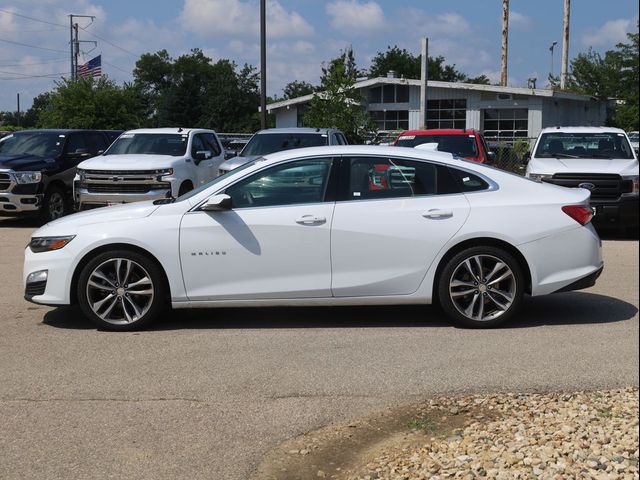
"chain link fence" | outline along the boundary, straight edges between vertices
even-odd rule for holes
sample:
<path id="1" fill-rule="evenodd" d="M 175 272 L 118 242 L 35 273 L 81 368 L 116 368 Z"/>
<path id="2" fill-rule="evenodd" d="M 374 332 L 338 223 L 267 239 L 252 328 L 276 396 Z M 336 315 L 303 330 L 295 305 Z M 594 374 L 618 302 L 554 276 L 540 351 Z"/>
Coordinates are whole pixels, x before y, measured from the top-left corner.
<path id="1" fill-rule="evenodd" d="M 490 152 L 493 152 L 494 156 L 492 166 L 518 174 L 524 175 L 527 162 L 530 157 L 536 138 L 508 138 L 485 137 L 486 142 Z"/>

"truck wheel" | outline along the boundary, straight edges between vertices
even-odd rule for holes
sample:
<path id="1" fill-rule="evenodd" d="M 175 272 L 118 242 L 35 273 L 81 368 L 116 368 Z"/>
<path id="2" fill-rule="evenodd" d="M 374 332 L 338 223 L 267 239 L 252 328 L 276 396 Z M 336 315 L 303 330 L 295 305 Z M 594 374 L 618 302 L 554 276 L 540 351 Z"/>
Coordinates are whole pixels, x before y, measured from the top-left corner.
<path id="1" fill-rule="evenodd" d="M 55 220 L 69 213 L 69 203 L 63 188 L 56 186 L 52 186 L 47 191 L 44 197 L 41 212 L 41 216 L 46 222 Z"/>
<path id="2" fill-rule="evenodd" d="M 179 189 L 178 196 L 181 196 L 192 190 L 193 190 L 193 184 L 192 186 L 191 182 L 184 182 L 180 187 Z"/>

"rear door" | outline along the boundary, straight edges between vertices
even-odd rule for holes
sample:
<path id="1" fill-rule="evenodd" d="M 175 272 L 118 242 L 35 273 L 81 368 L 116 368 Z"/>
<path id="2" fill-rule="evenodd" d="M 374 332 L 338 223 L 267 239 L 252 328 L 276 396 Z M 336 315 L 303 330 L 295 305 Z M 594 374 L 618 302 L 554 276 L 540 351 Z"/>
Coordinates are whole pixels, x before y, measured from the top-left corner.
<path id="1" fill-rule="evenodd" d="M 399 295 L 411 294 L 417 290 L 429 267 L 443 246 L 463 225 L 469 214 L 469 203 L 446 166 L 415 160 L 399 159 L 380 156 L 342 158 L 340 200 L 336 203 L 331 234 L 332 278 L 332 294 L 337 297 Z"/>

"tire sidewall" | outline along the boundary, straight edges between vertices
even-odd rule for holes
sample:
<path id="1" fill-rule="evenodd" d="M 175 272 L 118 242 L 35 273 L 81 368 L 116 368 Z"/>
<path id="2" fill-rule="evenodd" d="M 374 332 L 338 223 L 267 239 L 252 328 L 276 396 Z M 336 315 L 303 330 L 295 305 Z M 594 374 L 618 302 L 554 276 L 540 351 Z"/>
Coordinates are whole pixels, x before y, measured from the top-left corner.
<path id="1" fill-rule="evenodd" d="M 105 330 L 120 331 L 128 331 L 137 330 L 156 320 L 161 314 L 168 303 L 167 298 L 168 290 L 165 283 L 163 274 L 159 266 L 147 256 L 130 250 L 115 250 L 99 254 L 89 261 L 82 269 L 78 278 L 76 293 L 79 306 L 86 317 L 100 328 Z M 154 290 L 154 296 L 151 306 L 144 316 L 140 319 L 128 324 L 113 324 L 102 319 L 94 313 L 89 304 L 86 291 L 87 284 L 89 277 L 96 267 L 113 258 L 122 258 L 134 261 L 142 266 L 147 272 L 151 278 Z"/>
<path id="2" fill-rule="evenodd" d="M 57 186 L 51 186 L 46 192 L 43 202 L 42 206 L 41 215 L 45 221 L 49 222 L 56 220 L 65 216 L 69 213 L 69 201 L 63 189 Z M 51 200 L 55 195 L 60 195 L 62 202 L 63 209 L 62 214 L 58 217 L 54 218 L 51 214 L 50 208 Z"/>
<path id="3" fill-rule="evenodd" d="M 521 305 L 525 289 L 525 279 L 522 268 L 518 260 L 510 253 L 497 247 L 489 246 L 478 246 L 468 248 L 454 255 L 445 265 L 438 279 L 438 301 L 445 313 L 458 324 L 470 328 L 490 328 L 503 324 L 513 317 Z M 498 258 L 508 266 L 513 273 L 516 284 L 516 290 L 511 307 L 496 319 L 485 321 L 476 321 L 468 318 L 459 312 L 450 297 L 449 288 L 451 278 L 459 264 L 465 259 L 477 255 L 489 255 Z"/>

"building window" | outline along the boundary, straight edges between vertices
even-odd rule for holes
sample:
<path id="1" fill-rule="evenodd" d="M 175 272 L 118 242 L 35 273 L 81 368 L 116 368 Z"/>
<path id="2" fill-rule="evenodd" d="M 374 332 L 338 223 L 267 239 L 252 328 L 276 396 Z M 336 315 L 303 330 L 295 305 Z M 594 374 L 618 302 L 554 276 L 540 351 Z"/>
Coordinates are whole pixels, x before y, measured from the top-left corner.
<path id="1" fill-rule="evenodd" d="M 483 115 L 484 126 L 483 128 L 485 137 L 498 138 L 507 138 L 528 137 L 528 109 L 485 109 Z"/>
<path id="2" fill-rule="evenodd" d="M 378 87 L 370 88 L 368 94 L 370 104 L 389 103 L 409 103 L 409 85 L 386 85 Z"/>
<path id="3" fill-rule="evenodd" d="M 386 111 L 372 111 L 371 115 L 379 130 L 407 130 L 409 127 L 408 114 L 408 110 L 390 110 Z"/>
<path id="4" fill-rule="evenodd" d="M 297 106 L 297 127 L 304 127 L 304 116 L 306 109 L 306 104 L 302 104 Z"/>
<path id="5" fill-rule="evenodd" d="M 449 128 L 466 129 L 466 99 L 453 99 L 451 100 L 427 100 L 427 116 L 426 129 L 445 129 Z"/>

